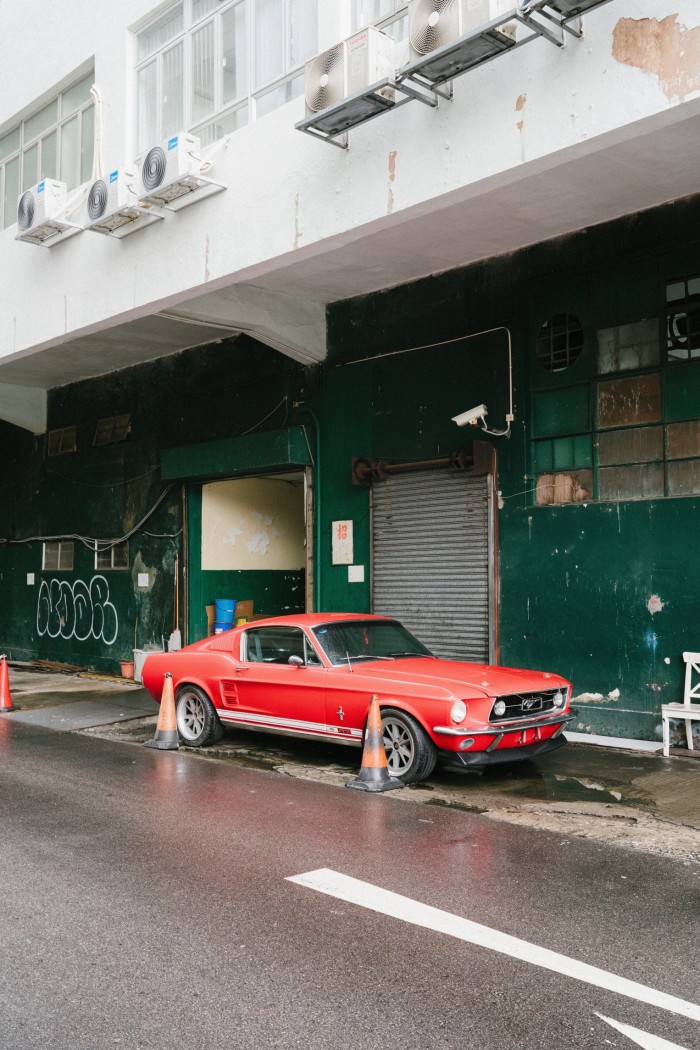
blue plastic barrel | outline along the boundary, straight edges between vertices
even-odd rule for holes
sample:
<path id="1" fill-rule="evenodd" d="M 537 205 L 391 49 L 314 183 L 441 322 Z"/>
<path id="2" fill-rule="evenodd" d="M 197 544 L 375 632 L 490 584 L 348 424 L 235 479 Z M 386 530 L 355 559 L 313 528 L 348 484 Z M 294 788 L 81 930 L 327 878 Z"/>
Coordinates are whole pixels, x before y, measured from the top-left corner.
<path id="1" fill-rule="evenodd" d="M 220 634 L 224 632 L 232 629 L 232 622 L 221 622 L 215 621 L 213 626 L 214 630 L 214 634 Z"/>
<path id="2" fill-rule="evenodd" d="M 236 599 L 215 599 L 215 622 L 231 625 L 234 619 L 236 603 Z"/>

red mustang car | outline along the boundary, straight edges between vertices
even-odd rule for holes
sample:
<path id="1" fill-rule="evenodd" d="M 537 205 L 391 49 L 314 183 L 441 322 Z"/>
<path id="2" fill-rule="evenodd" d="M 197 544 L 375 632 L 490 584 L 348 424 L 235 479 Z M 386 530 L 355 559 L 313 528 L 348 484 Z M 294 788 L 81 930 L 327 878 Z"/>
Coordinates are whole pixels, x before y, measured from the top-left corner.
<path id="1" fill-rule="evenodd" d="M 396 620 L 380 616 L 318 613 L 256 621 L 195 643 L 176 652 L 152 654 L 146 658 L 142 674 L 144 686 L 157 701 L 161 698 L 165 672 L 173 675 L 178 732 L 183 743 L 194 748 L 218 741 L 226 725 L 361 747 L 371 696 L 379 696 L 389 773 L 409 783 L 428 778 L 437 761 L 460 768 L 533 758 L 565 744 L 562 728 L 575 716 L 570 709 L 571 683 L 554 674 L 445 660 L 435 657 Z"/>

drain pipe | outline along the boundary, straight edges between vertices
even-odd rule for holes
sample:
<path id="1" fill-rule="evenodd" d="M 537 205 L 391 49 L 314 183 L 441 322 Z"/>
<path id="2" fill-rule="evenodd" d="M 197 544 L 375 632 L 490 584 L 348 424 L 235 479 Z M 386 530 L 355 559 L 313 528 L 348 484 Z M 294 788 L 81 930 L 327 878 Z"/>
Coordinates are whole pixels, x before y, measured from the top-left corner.
<path id="1" fill-rule="evenodd" d="M 301 416 L 306 415 L 310 417 L 314 426 L 314 453 L 312 457 L 314 470 L 313 498 L 314 516 L 313 528 L 314 544 L 313 571 L 313 588 L 314 612 L 320 612 L 321 576 L 321 517 L 322 503 L 320 477 L 321 456 L 320 435 L 320 423 L 317 415 L 313 410 L 305 406 L 297 415 Z M 306 429 L 302 422 L 305 433 Z"/>

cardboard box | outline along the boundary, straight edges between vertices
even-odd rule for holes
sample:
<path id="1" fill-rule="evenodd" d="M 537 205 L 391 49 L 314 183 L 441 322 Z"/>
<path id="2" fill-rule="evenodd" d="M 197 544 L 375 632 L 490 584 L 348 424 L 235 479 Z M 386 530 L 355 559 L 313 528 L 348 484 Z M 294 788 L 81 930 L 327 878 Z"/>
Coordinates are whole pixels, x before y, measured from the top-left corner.
<path id="1" fill-rule="evenodd" d="M 216 606 L 213 604 L 205 607 L 207 618 L 207 636 L 212 636 L 214 632 L 215 612 Z"/>
<path id="2" fill-rule="evenodd" d="M 238 623 L 239 620 L 244 619 L 247 621 L 253 620 L 254 600 L 243 600 L 241 601 L 237 601 L 235 610 L 234 623 Z"/>

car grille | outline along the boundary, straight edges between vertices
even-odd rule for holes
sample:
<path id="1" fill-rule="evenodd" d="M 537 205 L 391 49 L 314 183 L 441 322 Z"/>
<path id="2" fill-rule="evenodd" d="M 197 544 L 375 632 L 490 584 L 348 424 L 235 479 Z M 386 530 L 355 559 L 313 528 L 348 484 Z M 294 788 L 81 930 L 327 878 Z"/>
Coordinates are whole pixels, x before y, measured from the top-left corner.
<path id="1" fill-rule="evenodd" d="M 553 689 L 544 691 L 505 695 L 495 698 L 506 703 L 506 712 L 500 716 L 496 716 L 492 708 L 489 718 L 491 722 L 501 722 L 511 719 L 520 719 L 524 717 L 540 715 L 555 710 L 553 699 L 560 689 Z"/>

